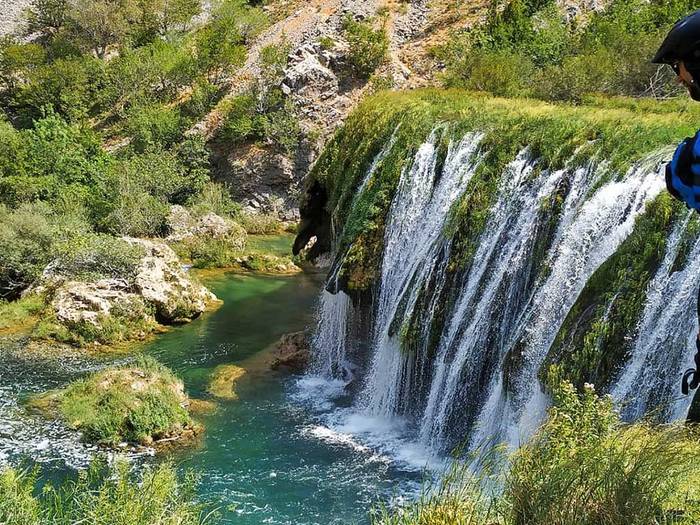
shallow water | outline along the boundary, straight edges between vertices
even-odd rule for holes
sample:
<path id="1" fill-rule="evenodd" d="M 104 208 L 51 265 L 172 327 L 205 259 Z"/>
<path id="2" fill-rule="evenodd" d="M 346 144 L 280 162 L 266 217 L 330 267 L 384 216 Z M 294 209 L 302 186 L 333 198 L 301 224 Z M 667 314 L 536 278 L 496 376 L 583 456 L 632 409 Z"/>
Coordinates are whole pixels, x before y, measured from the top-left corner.
<path id="1" fill-rule="evenodd" d="M 342 384 L 311 377 L 295 377 L 265 371 L 260 364 L 263 351 L 283 334 L 315 325 L 314 314 L 323 276 L 306 273 L 293 276 L 273 276 L 220 273 L 206 276 L 207 285 L 225 302 L 222 307 L 187 325 L 173 329 L 149 342 L 144 349 L 177 372 L 192 397 L 209 399 L 206 388 L 211 371 L 220 364 L 238 364 L 251 370 L 237 385 L 238 401 L 218 401 L 218 411 L 199 418 L 207 428 L 201 443 L 171 456 L 182 469 L 192 468 L 201 474 L 200 492 L 203 499 L 220 508 L 225 524 L 367 524 L 367 511 L 374 503 L 416 490 L 428 458 L 404 436 L 411 435 L 398 423 L 370 419 L 352 412 Z M 18 400 L 28 393 L 57 387 L 88 370 L 104 365 L 104 360 L 58 360 L 32 365 L 3 351 L 0 358 L 0 460 L 16 463 L 22 456 L 42 463 L 48 476 L 60 476 L 71 470 L 65 466 L 83 467 L 95 451 L 78 442 L 78 436 L 56 423 L 45 423 L 40 417 L 26 415 Z"/>

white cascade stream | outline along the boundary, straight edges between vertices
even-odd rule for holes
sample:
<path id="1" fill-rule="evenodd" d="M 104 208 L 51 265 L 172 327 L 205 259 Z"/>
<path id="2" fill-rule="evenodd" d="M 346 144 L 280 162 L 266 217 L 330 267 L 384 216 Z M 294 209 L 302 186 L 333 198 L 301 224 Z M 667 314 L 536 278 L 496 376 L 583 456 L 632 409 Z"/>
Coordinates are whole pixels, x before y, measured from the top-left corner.
<path id="1" fill-rule="evenodd" d="M 444 231 L 452 208 L 464 193 L 482 158 L 480 134 L 470 134 L 450 145 L 442 170 L 437 170 L 437 129 L 418 149 L 412 164 L 403 170 L 387 216 L 380 284 L 372 306 L 372 331 L 363 338 L 370 348 L 365 373 L 352 413 L 372 420 L 408 415 L 420 444 L 433 451 L 449 449 L 464 435 L 474 449 L 486 443 L 505 442 L 514 447 L 527 438 L 542 420 L 549 401 L 538 381 L 538 373 L 570 309 L 595 271 L 613 254 L 632 231 L 636 219 L 664 187 L 661 154 L 651 156 L 617 179 L 610 180 L 604 163 L 544 172 L 526 148 L 504 170 L 488 222 L 477 244 L 471 264 L 447 290 L 456 290 L 448 305 L 439 304 L 448 277 L 447 262 L 452 246 Z M 678 377 L 692 357 L 697 326 L 693 304 L 700 277 L 700 240 L 694 243 L 682 270 L 671 273 L 688 220 L 684 221 L 670 235 L 664 260 L 649 286 L 648 297 L 630 355 L 611 392 L 624 407 L 623 414 L 631 420 L 664 403 L 664 420 L 683 417 L 688 408 L 687 399 L 677 403 Z M 354 314 L 349 295 L 322 293 L 312 374 L 335 380 L 352 378 L 352 366 L 347 357 Z M 418 346 L 409 352 L 402 349 L 401 330 L 415 312 L 422 312 Z M 429 323 L 438 308 L 447 308 L 436 346 L 428 356 Z M 394 143 L 393 138 L 375 160 L 361 184 L 362 192 Z M 558 219 L 553 224 L 542 204 L 561 197 Z M 535 246 L 545 231 L 549 240 L 536 261 Z"/>

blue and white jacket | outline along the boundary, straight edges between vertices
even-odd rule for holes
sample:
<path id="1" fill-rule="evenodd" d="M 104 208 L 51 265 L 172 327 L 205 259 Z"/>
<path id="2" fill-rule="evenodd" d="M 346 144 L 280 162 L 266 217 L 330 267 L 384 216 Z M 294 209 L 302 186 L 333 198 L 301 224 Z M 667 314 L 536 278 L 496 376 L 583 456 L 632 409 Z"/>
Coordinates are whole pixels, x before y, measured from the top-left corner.
<path id="1" fill-rule="evenodd" d="M 677 148 L 670 163 L 667 164 L 665 178 L 668 191 L 676 198 L 684 202 L 688 207 L 700 212 L 700 130 L 694 137 L 685 139 Z"/>

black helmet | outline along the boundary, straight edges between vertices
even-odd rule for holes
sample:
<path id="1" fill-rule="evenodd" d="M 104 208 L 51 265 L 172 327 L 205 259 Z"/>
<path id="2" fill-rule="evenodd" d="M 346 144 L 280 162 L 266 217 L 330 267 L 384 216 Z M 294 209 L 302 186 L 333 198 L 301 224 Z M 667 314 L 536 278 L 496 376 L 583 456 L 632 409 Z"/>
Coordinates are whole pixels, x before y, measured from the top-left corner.
<path id="1" fill-rule="evenodd" d="M 670 31 L 652 60 L 653 63 L 668 64 L 672 64 L 677 61 L 681 60 L 692 63 L 700 61 L 700 9 L 678 21 Z"/>

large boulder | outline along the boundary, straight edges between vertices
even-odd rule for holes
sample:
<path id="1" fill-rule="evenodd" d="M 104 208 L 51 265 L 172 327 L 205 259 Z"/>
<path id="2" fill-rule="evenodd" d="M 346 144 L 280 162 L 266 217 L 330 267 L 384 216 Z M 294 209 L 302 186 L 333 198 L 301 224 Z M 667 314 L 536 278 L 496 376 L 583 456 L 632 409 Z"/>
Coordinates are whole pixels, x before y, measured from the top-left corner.
<path id="1" fill-rule="evenodd" d="M 115 309 L 137 315 L 146 315 L 146 306 L 142 296 L 132 292 L 129 283 L 122 279 L 104 279 L 91 283 L 72 281 L 67 281 L 60 285 L 55 292 L 51 303 L 58 321 L 64 324 L 71 324 L 88 323 L 96 326 L 100 326 L 102 319 L 112 314 Z"/>
<path id="2" fill-rule="evenodd" d="M 189 278 L 174 251 L 163 242 L 157 241 L 124 237 L 125 241 L 142 247 L 145 254 L 139 265 L 134 285 L 137 292 L 142 296 L 144 300 L 155 308 L 157 318 L 160 322 L 171 323 L 182 322 L 197 317 L 212 303 L 217 300 L 216 296 L 205 287 Z"/>
<path id="3" fill-rule="evenodd" d="M 309 364 L 311 359 L 311 344 L 309 332 L 307 330 L 283 335 L 281 339 L 276 343 L 273 355 L 273 359 L 270 365 L 271 369 L 276 370 L 286 370 L 293 373 L 301 373 L 305 371 Z"/>
<path id="4" fill-rule="evenodd" d="M 172 205 L 165 221 L 169 232 L 167 240 L 172 241 L 193 241 L 201 237 L 227 241 L 234 248 L 244 250 L 246 241 L 246 233 L 243 227 L 231 220 L 220 216 L 213 212 L 209 212 L 199 217 L 194 217 L 185 207 L 178 205 Z"/>

